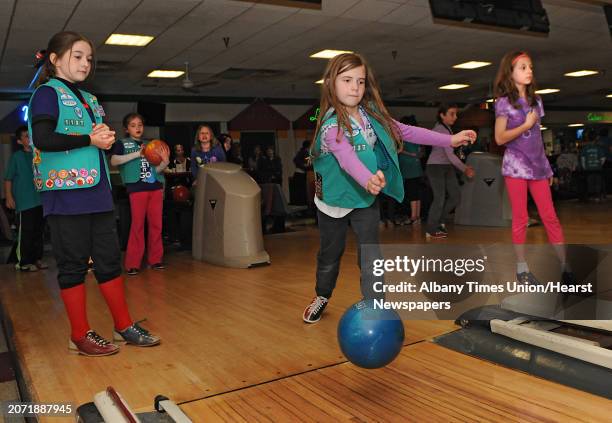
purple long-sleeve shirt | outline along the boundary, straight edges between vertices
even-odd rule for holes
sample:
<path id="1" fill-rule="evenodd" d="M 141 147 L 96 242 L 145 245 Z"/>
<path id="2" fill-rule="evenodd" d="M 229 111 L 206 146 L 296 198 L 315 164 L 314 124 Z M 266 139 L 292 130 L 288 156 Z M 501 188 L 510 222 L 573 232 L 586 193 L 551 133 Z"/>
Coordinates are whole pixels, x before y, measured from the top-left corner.
<path id="1" fill-rule="evenodd" d="M 341 168 L 345 171 L 363 187 L 365 188 L 372 174 L 365 165 L 361 162 L 348 139 L 344 133 L 338 143 L 336 139 L 338 132 L 338 127 L 332 127 L 325 134 L 324 142 L 329 150 L 336 158 Z M 393 120 L 393 122 L 400 131 L 402 140 L 418 144 L 437 146 L 450 146 L 452 137 L 448 134 L 443 134 L 422 128 L 403 124 L 397 121 Z"/>
<path id="2" fill-rule="evenodd" d="M 464 172 L 466 168 L 465 164 L 454 154 L 453 148 L 449 146 L 443 147 L 433 147 L 430 155 L 427 162 L 428 165 L 452 164 L 455 167 L 462 172 Z M 437 123 L 432 129 L 433 131 L 445 134 L 449 134 L 449 130 L 441 123 Z"/>

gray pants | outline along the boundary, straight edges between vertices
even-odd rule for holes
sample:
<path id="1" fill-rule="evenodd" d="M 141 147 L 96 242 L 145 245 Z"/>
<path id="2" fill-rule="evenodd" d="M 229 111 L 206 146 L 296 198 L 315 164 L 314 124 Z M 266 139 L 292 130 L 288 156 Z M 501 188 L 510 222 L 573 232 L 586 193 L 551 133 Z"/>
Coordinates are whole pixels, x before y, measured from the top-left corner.
<path id="1" fill-rule="evenodd" d="M 426 231 L 431 234 L 435 233 L 454 208 L 458 205 L 460 198 L 460 191 L 454 166 L 450 165 L 443 165 L 429 164 L 426 168 L 426 174 L 429 180 L 433 193 L 433 200 L 429 211 L 426 228 Z M 448 198 L 445 197 L 448 192 Z"/>
<path id="2" fill-rule="evenodd" d="M 317 210 L 320 239 L 320 248 L 317 258 L 316 285 L 316 295 L 330 298 L 335 287 L 339 271 L 340 263 L 345 247 L 347 229 L 350 224 L 357 238 L 357 258 L 361 271 L 360 281 L 362 293 L 365 299 L 384 298 L 384 294 L 375 294 L 372 287 L 374 281 L 383 281 L 382 277 L 373 277 L 373 260 L 382 256 L 378 247 L 379 241 L 379 203 L 377 199 L 369 208 L 355 209 L 347 215 L 341 218 L 333 218 Z M 364 252 L 363 263 L 362 267 L 362 248 L 363 244 L 375 244 L 376 246 L 368 247 Z"/>

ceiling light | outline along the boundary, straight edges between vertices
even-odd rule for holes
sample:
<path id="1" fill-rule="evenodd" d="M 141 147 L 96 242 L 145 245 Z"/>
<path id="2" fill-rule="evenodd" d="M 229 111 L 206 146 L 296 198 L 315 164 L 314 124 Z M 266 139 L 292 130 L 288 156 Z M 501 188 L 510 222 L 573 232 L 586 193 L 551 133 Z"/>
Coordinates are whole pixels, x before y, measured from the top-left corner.
<path id="1" fill-rule="evenodd" d="M 544 126 L 541 126 L 540 128 L 543 132 L 543 130 L 547 130 L 548 128 Z"/>
<path id="2" fill-rule="evenodd" d="M 172 70 L 154 70 L 147 75 L 147 77 L 152 78 L 176 78 L 184 74 L 185 73 L 184 71 Z"/>
<path id="3" fill-rule="evenodd" d="M 560 89 L 554 89 L 550 88 L 548 89 L 542 89 L 535 91 L 536 94 L 540 94 L 542 95 L 547 94 L 556 93 L 560 91 Z"/>
<path id="4" fill-rule="evenodd" d="M 488 103 L 494 103 L 495 99 L 491 98 L 490 98 L 485 101 Z"/>
<path id="5" fill-rule="evenodd" d="M 320 51 L 311 55 L 310 58 L 315 58 L 330 59 L 338 55 L 346 53 L 354 53 L 351 51 L 333 50 L 329 49 L 325 49 L 325 50 Z"/>
<path id="6" fill-rule="evenodd" d="M 585 125 L 581 123 L 572 123 L 574 124 L 569 124 L 568 127 L 582 127 Z"/>
<path id="7" fill-rule="evenodd" d="M 439 89 L 448 90 L 455 90 L 465 88 L 470 86 L 466 84 L 449 84 L 447 85 L 446 85 L 438 87 Z"/>
<path id="8" fill-rule="evenodd" d="M 598 71 L 590 70 L 578 70 L 580 71 L 576 71 L 563 74 L 569 77 L 581 77 L 593 75 L 600 73 Z"/>
<path id="9" fill-rule="evenodd" d="M 316 80 L 315 84 L 323 84 L 324 80 L 322 79 L 321 79 L 317 81 Z"/>
<path id="10" fill-rule="evenodd" d="M 132 46 L 144 46 L 150 43 L 155 37 L 149 36 L 136 35 L 118 34 L 111 34 L 105 42 L 105 44 L 111 45 Z"/>
<path id="11" fill-rule="evenodd" d="M 464 69 L 475 69 L 491 65 L 491 62 L 473 61 L 469 61 L 464 63 L 458 64 L 453 66 L 453 68 Z"/>
<path id="12" fill-rule="evenodd" d="M 605 97 L 609 98 L 612 98 L 612 94 L 609 94 Z"/>

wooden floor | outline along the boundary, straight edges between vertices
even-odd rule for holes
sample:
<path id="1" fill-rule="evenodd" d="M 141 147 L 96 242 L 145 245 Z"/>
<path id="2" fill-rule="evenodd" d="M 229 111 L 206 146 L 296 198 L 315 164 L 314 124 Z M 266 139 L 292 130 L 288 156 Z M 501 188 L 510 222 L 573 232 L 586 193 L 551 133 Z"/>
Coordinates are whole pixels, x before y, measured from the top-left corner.
<path id="1" fill-rule="evenodd" d="M 334 296 L 321 323 L 306 326 L 301 320 L 301 311 L 312 296 L 318 236 L 317 228 L 305 227 L 297 231 L 265 237 L 265 244 L 273 265 L 249 270 L 223 268 L 192 260 L 189 253 L 167 254 L 168 269 L 162 273 L 148 270 L 126 279 L 128 301 L 134 319 L 148 318 L 144 325 L 164 338 L 161 346 L 148 349 L 125 347 L 115 357 L 91 358 L 67 354 L 69 328 L 52 269 L 34 274 L 15 273 L 9 265 L 1 268 L 0 298 L 6 319 L 12 327 L 18 359 L 34 402 L 70 402 L 76 405 L 91 401 L 95 393 L 112 384 L 137 411 L 152 410 L 154 395 L 163 394 L 178 402 L 197 421 L 289 421 L 294 420 L 317 421 L 604 421 L 610 414 L 610 404 L 607 400 L 450 351 L 426 341 L 455 327 L 450 321 L 405 321 L 407 337 L 401 356 L 384 370 L 364 371 L 346 362 L 338 348 L 335 331 L 343 310 L 360 298 L 354 241 L 351 235 Z M 610 222 L 611 202 L 600 204 L 565 203 L 558 209 L 568 243 L 612 243 L 612 226 Z M 450 228 L 450 238 L 445 243 L 510 242 L 510 228 L 457 227 Z M 87 280 L 89 323 L 104 336 L 110 337 L 113 323 L 93 278 Z M 423 243 L 422 228 L 381 228 L 381 238 L 384 243 Z M 539 243 L 547 241 L 542 226 L 528 230 L 528 242 Z"/>

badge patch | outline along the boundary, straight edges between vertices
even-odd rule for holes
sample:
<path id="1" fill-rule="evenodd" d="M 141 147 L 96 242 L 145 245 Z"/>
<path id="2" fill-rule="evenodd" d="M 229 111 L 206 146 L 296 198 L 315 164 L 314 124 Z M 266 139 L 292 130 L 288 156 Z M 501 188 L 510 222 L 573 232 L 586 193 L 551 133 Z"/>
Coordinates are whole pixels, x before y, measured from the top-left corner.
<path id="1" fill-rule="evenodd" d="M 63 169 L 58 172 L 58 177 L 61 179 L 66 179 L 68 176 L 68 171 L 64 169 Z"/>
<path id="2" fill-rule="evenodd" d="M 77 105 L 77 102 L 74 100 L 61 100 L 62 104 L 69 107 L 73 107 Z"/>
<path id="3" fill-rule="evenodd" d="M 49 171 L 48 175 L 50 179 L 56 179 L 57 177 L 57 171 L 53 169 Z"/>
<path id="4" fill-rule="evenodd" d="M 80 176 L 85 177 L 87 177 L 89 173 L 87 169 L 83 168 L 81 168 L 80 171 Z"/>
<path id="5" fill-rule="evenodd" d="M 321 200 L 323 200 L 322 183 L 323 185 L 322 176 L 320 173 L 315 173 L 315 193 L 317 197 Z"/>
<path id="6" fill-rule="evenodd" d="M 63 186 L 64 185 L 64 181 L 61 179 L 56 179 L 55 182 L 55 186 L 59 188 Z"/>
<path id="7" fill-rule="evenodd" d="M 90 185 L 92 185 L 94 182 L 94 177 L 91 176 L 91 175 L 86 178 L 86 183 Z"/>
<path id="8" fill-rule="evenodd" d="M 83 113 L 80 107 L 75 107 L 74 110 L 79 119 L 81 119 L 83 117 Z"/>
<path id="9" fill-rule="evenodd" d="M 54 184 L 53 180 L 49 179 L 47 179 L 45 183 L 45 184 L 47 188 L 51 188 L 55 185 Z"/>

